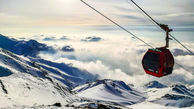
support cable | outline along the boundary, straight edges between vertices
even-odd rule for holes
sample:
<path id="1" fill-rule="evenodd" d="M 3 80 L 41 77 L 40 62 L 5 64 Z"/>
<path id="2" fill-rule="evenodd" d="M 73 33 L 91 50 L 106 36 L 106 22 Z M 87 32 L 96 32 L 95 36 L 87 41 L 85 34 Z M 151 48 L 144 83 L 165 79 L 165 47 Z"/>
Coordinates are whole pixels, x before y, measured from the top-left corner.
<path id="1" fill-rule="evenodd" d="M 151 23 L 155 24 L 151 19 L 147 19 L 147 16 L 141 11 L 136 7 L 128 0 L 125 1 L 129 3 L 127 4 L 131 4 L 129 5 L 132 6 L 136 11 L 142 15 L 147 23 L 149 22 L 153 22 Z M 157 27 L 158 27 L 158 26 L 157 25 Z"/>
<path id="2" fill-rule="evenodd" d="M 148 19 L 146 15 L 141 11 L 140 12 L 139 8 L 135 7 L 134 4 L 133 4 L 128 0 L 126 0 L 128 4 L 129 4 L 138 12 L 144 17 L 144 19 L 150 22 L 157 27 L 159 31 L 164 32 L 159 26 L 158 28 L 158 26 L 155 22 L 150 19 Z"/>
<path id="3" fill-rule="evenodd" d="M 109 18 L 110 17 L 105 16 L 104 14 L 100 12 L 96 9 L 84 1 L 82 0 L 80 0 L 80 1 L 89 7 L 93 10 L 97 12 L 97 13 L 101 15 L 108 20 L 119 27 L 121 29 L 133 36 L 135 38 L 142 42 L 148 46 L 152 48 L 154 48 L 154 47 L 143 40 L 135 35 L 135 34 L 132 33 L 117 23 Z M 178 66 L 182 67 L 184 70 L 189 71 L 186 69 L 181 65 L 175 62 Z M 156 24 L 161 25 L 159 24 L 150 16 L 151 19 L 153 19 L 153 22 L 154 20 Z M 130 0 L 132 1 L 134 0 Z"/>
<path id="4" fill-rule="evenodd" d="M 160 27 L 162 28 L 160 29 L 164 29 L 160 26 L 162 25 L 160 24 L 156 21 L 147 13 L 138 5 L 132 0 L 130 1 L 136 6 L 148 17 L 157 25 Z M 194 55 L 194 53 L 188 48 L 184 45 L 172 35 L 170 34 L 169 34 L 171 37 L 173 39 L 178 43 L 190 53 L 190 55 Z"/>
<path id="5" fill-rule="evenodd" d="M 194 55 L 194 53 L 190 50 L 178 40 L 173 36 L 174 35 L 169 34 L 172 39 L 173 39 L 178 43 L 190 53 L 190 55 Z M 157 24 L 155 20 L 153 21 L 152 19 L 154 18 L 152 18 L 147 14 L 145 15 L 148 15 L 150 19 L 147 19 L 152 23 L 162 32 L 163 32 L 165 31 L 161 31 L 163 30 L 157 26 L 159 26 L 158 23 Z M 137 11 L 140 13 L 145 17 L 143 18 L 146 18 L 144 14 L 146 14 L 141 12 L 143 11 Z M 132 7 L 136 9 L 129 1 L 129 0 L 126 1 L 132 6 Z M 133 1 L 132 0 L 132 2 L 133 2 Z M 135 3 L 135 2 L 134 1 L 134 3 Z M 145 12 L 145 11 L 144 10 L 144 12 Z"/>
<path id="6" fill-rule="evenodd" d="M 93 7 L 84 1 L 83 0 L 79 0 L 89 7 L 95 11 L 99 14 L 101 15 L 108 20 L 119 27 L 121 29 L 133 36 L 135 38 L 142 42 L 148 46 L 152 48 L 154 48 L 154 47 L 147 43 L 145 41 L 138 37 L 134 34 L 129 31 L 114 21 L 112 20 L 108 17 L 103 14 Z"/>
<path id="7" fill-rule="evenodd" d="M 184 45 L 172 35 L 170 34 L 169 34 L 171 37 L 173 39 L 183 47 L 191 54 L 189 55 L 193 55 L 194 57 L 194 53 Z"/>

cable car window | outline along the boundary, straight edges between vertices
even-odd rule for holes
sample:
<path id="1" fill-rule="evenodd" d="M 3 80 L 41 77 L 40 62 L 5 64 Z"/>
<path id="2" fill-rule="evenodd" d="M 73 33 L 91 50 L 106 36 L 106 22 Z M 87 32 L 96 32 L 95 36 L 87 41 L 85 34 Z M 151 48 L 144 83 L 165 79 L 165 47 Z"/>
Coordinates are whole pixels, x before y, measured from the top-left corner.
<path id="1" fill-rule="evenodd" d="M 144 55 L 143 63 L 145 70 L 149 70 L 149 71 L 157 73 L 158 71 L 159 66 L 160 68 L 160 64 L 159 57 L 160 55 L 156 53 L 151 52 L 147 52 L 145 56 Z"/>

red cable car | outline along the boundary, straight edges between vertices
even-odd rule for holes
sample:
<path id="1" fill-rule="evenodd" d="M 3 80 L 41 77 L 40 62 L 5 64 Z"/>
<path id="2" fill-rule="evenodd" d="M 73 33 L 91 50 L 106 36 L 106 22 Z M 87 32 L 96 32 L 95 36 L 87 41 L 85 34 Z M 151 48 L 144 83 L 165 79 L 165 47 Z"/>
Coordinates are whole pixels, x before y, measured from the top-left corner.
<path id="1" fill-rule="evenodd" d="M 150 16 L 140 7 L 132 0 L 131 0 L 134 5 L 135 5 L 147 16 L 157 25 L 161 27 L 166 33 L 166 45 L 167 46 L 154 49 L 149 49 L 144 56 L 142 60 L 142 64 L 144 69 L 146 73 L 151 75 L 153 76 L 160 77 L 171 74 L 173 70 L 174 63 L 174 59 L 173 56 L 169 50 L 170 49 L 166 49 L 169 47 L 169 32 L 173 31 L 171 30 L 173 29 L 169 29 L 168 25 L 162 24 L 160 24 L 157 22 Z M 133 36 L 135 36 L 134 35 L 118 24 L 94 8 L 82 0 L 81 0 L 82 2 L 98 13 L 116 25 Z M 145 43 L 145 42 L 137 37 L 135 38 L 137 38 L 141 41 Z"/>
<path id="2" fill-rule="evenodd" d="M 144 56 L 142 62 L 143 67 L 146 73 L 150 75 L 158 77 L 162 77 L 168 75 L 172 73 L 174 64 L 174 60 L 173 56 L 169 50 L 170 49 L 166 49 L 169 47 L 169 38 L 170 40 L 169 35 L 168 37 L 170 31 L 172 31 L 172 29 L 170 29 L 169 30 L 168 25 L 166 25 L 160 24 L 161 28 L 163 28 L 166 32 L 166 46 L 164 47 L 153 49 L 149 49 Z"/>
<path id="3" fill-rule="evenodd" d="M 173 56 L 169 50 L 170 49 L 162 48 L 158 48 L 154 49 L 149 49 L 144 56 L 142 61 L 143 67 L 146 73 L 157 77 L 160 77 L 171 74 L 173 70 L 174 63 L 174 59 Z"/>

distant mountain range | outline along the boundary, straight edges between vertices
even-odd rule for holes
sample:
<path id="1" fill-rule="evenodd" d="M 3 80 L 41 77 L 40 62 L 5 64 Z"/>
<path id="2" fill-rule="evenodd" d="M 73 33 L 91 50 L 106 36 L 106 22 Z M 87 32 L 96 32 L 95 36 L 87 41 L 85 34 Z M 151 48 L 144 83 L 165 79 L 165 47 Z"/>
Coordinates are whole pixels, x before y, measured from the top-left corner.
<path id="1" fill-rule="evenodd" d="M 125 82 L 121 81 L 107 79 L 103 80 L 99 80 L 98 75 L 94 75 L 86 70 L 82 70 L 78 68 L 74 67 L 70 64 L 60 63 L 54 62 L 37 57 L 37 55 L 40 51 L 44 51 L 49 50 L 54 48 L 38 42 L 34 40 L 24 41 L 20 41 L 1 35 L 0 36 L 0 108 L 58 108 L 58 107 L 66 109 L 71 108 L 92 108 L 96 109 L 101 107 L 105 109 L 108 108 L 128 108 L 130 109 L 141 104 L 147 105 L 145 104 L 149 103 L 150 108 L 152 108 L 151 104 L 157 105 L 163 109 L 168 109 L 168 107 L 173 107 L 180 108 L 187 107 L 188 109 L 192 109 L 194 105 L 194 87 L 181 84 L 176 84 L 172 86 L 167 86 L 162 84 L 157 81 L 152 81 L 149 83 L 145 83 L 140 89 L 134 85 L 127 85 Z"/>

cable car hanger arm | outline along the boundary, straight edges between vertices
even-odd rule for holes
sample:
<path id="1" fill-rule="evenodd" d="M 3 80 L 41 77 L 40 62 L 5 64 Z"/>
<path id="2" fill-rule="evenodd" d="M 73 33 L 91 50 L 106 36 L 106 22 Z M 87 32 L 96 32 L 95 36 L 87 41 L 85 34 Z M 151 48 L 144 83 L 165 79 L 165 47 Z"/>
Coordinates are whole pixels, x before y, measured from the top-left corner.
<path id="1" fill-rule="evenodd" d="M 147 16 L 157 25 L 163 30 L 165 31 L 168 36 L 166 38 L 166 46 L 168 46 L 169 40 L 167 40 L 167 38 L 171 39 L 172 38 L 173 39 L 177 42 L 191 54 L 189 55 L 194 55 L 194 53 L 188 48 L 184 45 L 172 35 L 170 34 L 169 33 L 171 31 L 173 30 L 171 29 L 169 29 L 168 25 L 162 24 L 160 24 L 156 21 L 147 13 L 138 5 L 132 0 L 130 1 L 137 7 Z M 168 30 L 169 32 L 167 34 L 167 32 Z M 171 38 L 168 37 L 170 36 Z"/>
<path id="2" fill-rule="evenodd" d="M 80 1 L 89 7 L 93 10 L 95 11 L 99 14 L 106 18 L 106 19 L 110 21 L 114 24 L 116 25 L 123 30 L 130 34 L 134 37 L 148 46 L 150 46 L 151 48 L 155 48 L 153 46 L 147 43 L 143 40 L 139 38 L 139 37 L 135 35 L 123 27 L 121 26 L 117 23 L 112 20 L 103 14 L 93 7 L 88 4 L 82 0 L 80 0 Z M 186 69 L 181 65 L 177 63 L 176 64 L 178 65 L 187 71 L 189 70 Z M 179 40 L 175 39 L 170 33 L 170 36 L 174 39 L 178 41 Z M 190 53 L 192 53 L 191 51 Z M 180 42 L 180 44 L 181 44 L 181 43 Z M 183 46 L 184 46 L 184 45 L 183 44 Z"/>

